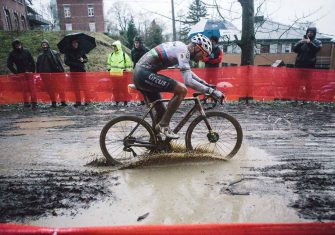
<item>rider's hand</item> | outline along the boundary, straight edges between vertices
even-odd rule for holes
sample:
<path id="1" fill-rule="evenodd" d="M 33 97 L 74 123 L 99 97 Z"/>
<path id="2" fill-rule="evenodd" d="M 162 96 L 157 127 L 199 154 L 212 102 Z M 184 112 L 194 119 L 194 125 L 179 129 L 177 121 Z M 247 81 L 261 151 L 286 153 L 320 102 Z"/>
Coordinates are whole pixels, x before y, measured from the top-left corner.
<path id="1" fill-rule="evenodd" d="M 217 101 L 221 103 L 222 103 L 223 99 L 224 99 L 224 95 L 221 91 L 210 88 L 209 90 L 209 94 Z"/>

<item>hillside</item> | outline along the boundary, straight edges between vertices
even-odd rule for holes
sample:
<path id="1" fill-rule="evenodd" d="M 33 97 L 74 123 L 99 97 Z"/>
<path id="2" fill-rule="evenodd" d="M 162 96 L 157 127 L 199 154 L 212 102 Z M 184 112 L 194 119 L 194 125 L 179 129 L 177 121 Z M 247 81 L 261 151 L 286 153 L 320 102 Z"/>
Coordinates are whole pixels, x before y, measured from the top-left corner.
<path id="1" fill-rule="evenodd" d="M 14 38 L 19 38 L 22 42 L 24 46 L 29 49 L 33 56 L 36 62 L 37 55 L 41 53 L 40 42 L 44 39 L 48 40 L 52 49 L 58 51 L 57 44 L 68 32 L 62 31 L 53 32 L 37 31 L 15 32 L 9 31 L 0 31 L 0 74 L 5 74 L 10 73 L 6 66 L 6 62 L 8 54 L 12 49 L 11 43 Z M 114 40 L 102 33 L 84 32 L 96 38 L 97 47 L 91 51 L 88 55 L 89 60 L 87 66 L 87 71 L 106 71 L 107 66 L 106 63 L 108 54 L 111 53 L 111 45 Z M 65 69 L 68 70 L 68 66 L 65 66 Z M 62 55 L 62 59 L 64 59 L 64 55 Z M 127 48 L 126 50 L 128 53 L 129 51 Z"/>

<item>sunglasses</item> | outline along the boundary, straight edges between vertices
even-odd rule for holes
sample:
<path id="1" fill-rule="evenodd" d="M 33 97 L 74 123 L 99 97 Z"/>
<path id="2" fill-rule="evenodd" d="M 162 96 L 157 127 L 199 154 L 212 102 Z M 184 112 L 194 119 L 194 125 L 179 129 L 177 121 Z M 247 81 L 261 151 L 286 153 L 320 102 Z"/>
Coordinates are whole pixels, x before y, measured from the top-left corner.
<path id="1" fill-rule="evenodd" d="M 196 43 L 197 48 L 199 48 L 202 53 L 203 57 L 206 57 L 210 55 L 202 48 L 202 47 L 197 44 Z"/>

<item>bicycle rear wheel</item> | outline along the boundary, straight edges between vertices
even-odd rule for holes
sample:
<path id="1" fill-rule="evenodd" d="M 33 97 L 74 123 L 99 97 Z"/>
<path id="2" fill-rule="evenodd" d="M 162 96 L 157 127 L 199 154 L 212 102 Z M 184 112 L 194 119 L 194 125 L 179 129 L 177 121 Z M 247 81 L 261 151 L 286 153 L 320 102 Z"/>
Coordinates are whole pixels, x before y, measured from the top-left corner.
<path id="1" fill-rule="evenodd" d="M 153 130 L 151 126 L 145 121 L 137 117 L 133 116 L 121 116 L 116 118 L 115 118 L 106 124 L 102 130 L 100 136 L 100 147 L 104 155 L 109 163 L 116 164 L 122 164 L 129 163 L 135 160 L 138 160 L 138 156 L 143 156 L 148 154 L 152 151 L 152 147 L 156 145 L 156 138 Z M 139 123 L 139 125 L 132 135 L 128 136 L 131 132 Z"/>
<path id="2" fill-rule="evenodd" d="M 205 118 L 202 116 L 197 117 L 190 125 L 188 129 L 185 136 L 186 146 L 188 150 L 192 150 L 201 154 L 202 153 L 206 154 L 207 153 L 218 155 L 222 158 L 228 159 L 233 157 L 237 153 L 240 148 L 242 143 L 243 135 L 242 129 L 239 123 L 236 119 L 229 115 L 225 113 L 221 112 L 206 112 L 207 119 L 213 131 L 209 131 L 209 130 L 204 120 Z"/>

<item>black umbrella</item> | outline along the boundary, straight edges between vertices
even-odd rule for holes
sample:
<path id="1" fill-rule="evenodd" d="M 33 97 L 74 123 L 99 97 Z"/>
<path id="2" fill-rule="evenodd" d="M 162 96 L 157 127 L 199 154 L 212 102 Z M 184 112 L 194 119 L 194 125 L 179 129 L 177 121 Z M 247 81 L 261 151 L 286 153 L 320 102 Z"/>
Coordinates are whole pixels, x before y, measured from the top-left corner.
<path id="1" fill-rule="evenodd" d="M 73 33 L 65 36 L 57 45 L 58 48 L 61 53 L 67 53 L 71 47 L 71 42 L 74 40 L 78 40 L 79 46 L 85 53 L 85 54 L 89 53 L 92 49 L 96 47 L 96 43 L 95 38 L 83 33 Z"/>

